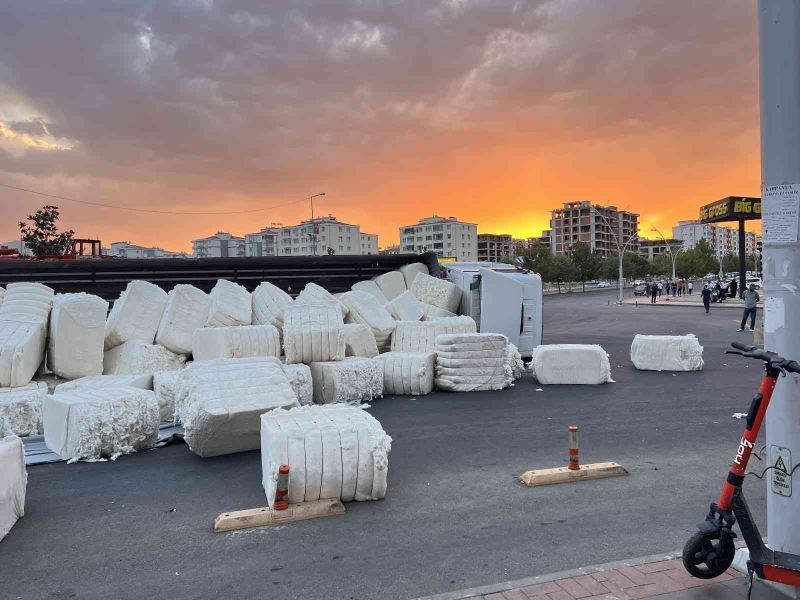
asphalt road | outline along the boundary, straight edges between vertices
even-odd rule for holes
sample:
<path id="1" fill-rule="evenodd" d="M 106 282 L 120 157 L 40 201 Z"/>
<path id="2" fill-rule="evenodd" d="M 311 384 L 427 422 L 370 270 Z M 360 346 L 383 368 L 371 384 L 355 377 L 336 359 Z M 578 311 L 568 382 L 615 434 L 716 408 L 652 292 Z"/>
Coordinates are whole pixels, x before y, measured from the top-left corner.
<path id="1" fill-rule="evenodd" d="M 707 316 L 698 308 L 610 306 L 611 292 L 545 298 L 545 343 L 600 343 L 610 354 L 615 383 L 601 386 L 549 386 L 540 392 L 529 374 L 510 391 L 383 398 L 370 409 L 393 438 L 387 497 L 381 502 L 349 503 L 346 516 L 225 534 L 212 534 L 212 520 L 221 512 L 264 505 L 258 451 L 211 459 L 196 458 L 182 443 L 121 458 L 115 462 L 30 467 L 26 515 L 0 545 L 0 598 L 50 599 L 217 598 L 402 599 L 679 549 L 718 493 L 744 423 L 731 413 L 746 412 L 759 375 L 759 364 L 723 354 L 729 341 L 751 336 L 736 332 L 738 311 L 718 310 Z M 705 348 L 706 370 L 697 373 L 637 372 L 629 362 L 629 346 L 634 333 L 676 334 L 696 332 Z M 630 477 L 532 489 L 521 486 L 515 478 L 526 469 L 562 465 L 566 458 L 566 426 L 580 424 L 582 458 L 588 462 L 615 460 L 630 469 Z M 764 484 L 751 477 L 745 487 L 752 507 L 761 515 L 764 503 Z"/>

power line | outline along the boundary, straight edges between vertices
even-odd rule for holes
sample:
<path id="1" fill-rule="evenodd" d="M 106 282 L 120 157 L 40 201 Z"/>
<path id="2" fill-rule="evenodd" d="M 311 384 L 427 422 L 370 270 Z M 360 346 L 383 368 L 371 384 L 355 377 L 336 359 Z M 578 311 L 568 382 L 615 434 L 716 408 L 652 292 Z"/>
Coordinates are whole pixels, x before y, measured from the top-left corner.
<path id="1" fill-rule="evenodd" d="M 120 210 L 145 213 L 177 215 L 224 215 L 258 213 L 307 201 L 308 197 L 276 205 L 256 209 L 237 211 L 210 212 L 190 211 L 187 212 L 146 209 L 114 205 L 75 199 L 58 195 L 50 194 L 24 188 L 14 186 L 0 182 L 0 187 L 11 189 L 49 198 L 61 200 L 91 206 Z"/>

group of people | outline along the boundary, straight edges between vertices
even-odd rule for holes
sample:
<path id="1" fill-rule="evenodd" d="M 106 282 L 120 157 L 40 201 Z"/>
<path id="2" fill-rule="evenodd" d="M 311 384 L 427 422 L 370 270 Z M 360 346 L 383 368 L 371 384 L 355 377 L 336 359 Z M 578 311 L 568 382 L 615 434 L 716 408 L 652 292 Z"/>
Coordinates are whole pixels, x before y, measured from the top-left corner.
<path id="1" fill-rule="evenodd" d="M 755 284 L 751 284 L 742 295 L 744 302 L 744 310 L 740 326 L 739 331 L 744 331 L 748 318 L 750 321 L 750 331 L 754 330 L 758 303 L 761 299 L 760 294 L 757 292 Z M 718 296 L 718 301 L 723 302 L 728 291 L 731 297 L 736 297 L 736 293 L 738 288 L 737 282 L 735 279 L 727 286 L 721 285 L 720 281 L 716 282 L 713 287 L 707 282 L 701 292 L 701 296 L 706 313 L 709 313 L 712 296 L 715 292 Z"/>
<path id="2" fill-rule="evenodd" d="M 693 283 L 691 280 L 677 279 L 679 280 L 657 281 L 653 280 L 646 283 L 646 293 L 651 299 L 651 303 L 656 303 L 658 298 L 664 293 L 669 296 L 681 296 L 693 293 Z"/>

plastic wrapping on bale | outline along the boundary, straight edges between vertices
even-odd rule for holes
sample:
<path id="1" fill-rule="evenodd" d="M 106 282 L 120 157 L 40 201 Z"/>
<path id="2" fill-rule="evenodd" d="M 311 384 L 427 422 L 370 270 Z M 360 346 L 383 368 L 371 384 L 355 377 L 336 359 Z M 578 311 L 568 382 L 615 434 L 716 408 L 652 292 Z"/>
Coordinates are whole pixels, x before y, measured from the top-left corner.
<path id="1" fill-rule="evenodd" d="M 391 301 L 407 290 L 407 286 L 403 274 L 398 271 L 391 271 L 375 277 L 373 280 L 382 292 L 386 299 Z"/>
<path id="2" fill-rule="evenodd" d="M 457 312 L 461 299 L 461 293 L 458 287 L 446 280 L 433 277 L 420 272 L 415 277 L 409 289 L 416 298 L 424 303 L 429 304 L 453 313 Z"/>
<path id="3" fill-rule="evenodd" d="M 48 388 L 46 383 L 32 383 L 23 387 L 13 388 L 0 388 L 0 420 L 4 421 L 6 426 L 14 435 L 23 436 L 35 435 L 42 432 L 42 406 L 44 398 L 48 395 Z"/>
<path id="4" fill-rule="evenodd" d="M 436 368 L 436 354 L 432 352 L 387 352 L 378 357 L 383 366 L 384 380 L 383 394 L 404 395 L 425 395 L 433 391 Z"/>
<path id="5" fill-rule="evenodd" d="M 51 310 L 54 296 L 54 289 L 39 283 L 20 282 L 8 284 L 3 302 L 0 306 L 0 318 L 7 318 L 11 319 L 20 317 L 24 320 L 31 319 L 36 319 L 46 324 Z"/>
<path id="6" fill-rule="evenodd" d="M 53 393 L 60 393 L 82 389 L 90 388 L 95 389 L 102 389 L 124 387 L 133 387 L 148 390 L 153 390 L 153 373 L 136 373 L 138 374 L 108 375 L 89 376 L 74 380 L 62 383 L 56 386 Z"/>
<path id="7" fill-rule="evenodd" d="M 379 353 L 375 338 L 369 326 L 359 323 L 352 323 L 343 325 L 345 341 L 345 356 L 351 356 L 371 358 L 377 357 Z"/>
<path id="8" fill-rule="evenodd" d="M 187 444 L 194 453 L 202 457 L 209 457 L 256 449 L 260 446 L 260 415 L 277 408 L 290 408 L 299 406 L 297 397 L 291 386 L 279 360 L 269 357 L 252 357 L 236 359 L 220 359 L 209 361 L 195 361 L 180 374 L 176 398 L 176 413 L 184 428 L 184 437 Z"/>
<path id="9" fill-rule="evenodd" d="M 388 302 L 386 297 L 376 283 L 372 280 L 365 280 L 357 282 L 351 286 L 351 291 L 359 291 L 367 293 L 373 296 L 382 303 Z"/>
<path id="10" fill-rule="evenodd" d="M 54 298 L 49 328 L 47 362 L 51 371 L 58 376 L 68 379 L 75 379 L 86 376 L 100 375 L 103 371 L 103 356 L 106 318 L 109 303 L 99 297 L 83 293 L 75 294 L 57 294 Z"/>
<path id="11" fill-rule="evenodd" d="M 18 519 L 24 516 L 24 512 L 26 496 L 27 476 L 25 461 L 25 453 L 22 439 L 13 435 L 3 437 L 2 426 L 2 419 L 0 419 L 0 542 L 7 535 Z"/>
<path id="12" fill-rule="evenodd" d="M 314 390 L 314 400 L 315 404 L 346 403 L 356 403 L 367 402 L 383 394 L 383 376 L 382 363 L 375 359 L 356 357 L 348 357 L 341 361 L 329 362 L 315 362 L 311 364 L 311 368 Z"/>
<path id="13" fill-rule="evenodd" d="M 477 333 L 439 334 L 436 339 L 437 364 L 435 386 L 443 390 L 464 392 L 486 390 L 499 390 L 509 386 L 514 381 L 513 372 L 508 357 L 508 339 L 501 334 Z"/>
<path id="14" fill-rule="evenodd" d="M 429 274 L 429 269 L 424 263 L 416 262 L 417 263 L 412 263 L 402 266 L 399 270 L 404 277 L 407 289 L 410 289 L 412 283 L 418 273 Z"/>
<path id="15" fill-rule="evenodd" d="M 96 460 L 106 456 L 112 458 L 154 446 L 158 439 L 159 408 L 153 392 L 131 387 L 96 389 L 86 388 L 52 395 L 45 398 L 43 409 L 44 435 L 46 447 L 69 461 L 84 460 Z"/>
<path id="16" fill-rule="evenodd" d="M 283 326 L 283 319 L 284 309 L 288 306 L 292 304 L 293 300 L 290 295 L 276 286 L 268 282 L 263 282 L 252 292 L 252 321 L 254 325 L 262 325 L 269 324 L 274 326 L 281 330 Z"/>
<path id="17" fill-rule="evenodd" d="M 286 363 L 309 363 L 317 361 L 342 360 L 345 356 L 345 345 L 343 323 L 340 308 L 332 303 L 312 304 L 295 303 L 284 310 L 284 330 L 283 341 Z"/>
<path id="18" fill-rule="evenodd" d="M 242 286 L 227 280 L 219 279 L 210 293 L 211 305 L 206 323 L 210 327 L 222 327 L 248 325 L 252 324 L 252 300 L 250 292 Z"/>
<path id="19" fill-rule="evenodd" d="M 396 324 L 396 321 L 382 304 L 372 296 L 364 292 L 355 292 L 351 291 L 342 295 L 341 300 L 350 310 L 346 318 L 346 323 L 360 323 L 369 326 L 374 336 L 379 351 L 387 350 Z"/>
<path id="20" fill-rule="evenodd" d="M 104 347 L 107 351 L 128 341 L 140 340 L 146 343 L 152 343 L 157 332 L 163 312 L 166 306 L 168 296 L 165 291 L 149 282 L 137 280 L 131 281 L 113 305 L 106 322 Z"/>
<path id="21" fill-rule="evenodd" d="M 280 357 L 281 353 L 280 335 L 278 329 L 272 325 L 257 325 L 230 327 L 206 328 L 196 330 L 192 344 L 194 360 L 209 360 L 219 358 L 242 358 L 254 356 L 265 356 Z"/>
<path id="22" fill-rule="evenodd" d="M 29 384 L 44 360 L 46 344 L 46 333 L 47 323 L 35 316 L 9 316 L 0 318 L 0 387 L 21 387 Z"/>
<path id="23" fill-rule="evenodd" d="M 132 340 L 105 352 L 103 373 L 107 375 L 119 375 L 141 373 L 153 373 L 157 371 L 163 371 L 181 369 L 186 361 L 186 356 L 174 353 L 157 344 L 148 344 L 138 340 Z"/>
<path id="24" fill-rule="evenodd" d="M 178 284 L 169 293 L 165 309 L 162 316 L 155 339 L 157 343 L 175 353 L 189 355 L 192 351 L 192 339 L 196 330 L 205 326 L 212 302 L 210 296 L 192 285 Z"/>
<path id="25" fill-rule="evenodd" d="M 702 370 L 704 364 L 703 357 L 703 348 L 694 334 L 679 336 L 645 335 L 636 334 L 632 343 L 630 354 L 631 360 L 636 368 L 640 370 L 693 371 Z"/>
<path id="26" fill-rule="evenodd" d="M 261 416 L 262 480 L 269 506 L 274 504 L 279 465 L 285 464 L 289 466 L 288 500 L 292 503 L 329 498 L 337 498 L 344 502 L 382 499 L 387 491 L 388 454 L 391 448 L 391 440 L 376 419 L 361 409 L 344 405 L 327 405 L 303 407 L 287 411 L 275 411 Z"/>
<path id="27" fill-rule="evenodd" d="M 331 304 L 338 307 L 343 317 L 347 315 L 348 309 L 338 298 L 317 284 L 310 282 L 304 288 L 295 299 L 295 303 L 302 304 Z"/>
<path id="28" fill-rule="evenodd" d="M 542 384 L 583 384 L 592 385 L 613 382 L 607 353 L 598 345 L 558 344 L 556 345 L 540 345 L 533 350 L 531 368 L 537 381 Z"/>
<path id="29" fill-rule="evenodd" d="M 313 404 L 313 383 L 311 369 L 308 365 L 301 363 L 283 365 L 284 371 L 292 388 L 297 396 L 300 405 L 308 405 Z"/>
<path id="30" fill-rule="evenodd" d="M 404 291 L 393 299 L 384 305 L 394 319 L 401 321 L 418 321 L 422 319 L 425 313 L 425 305 L 414 297 L 409 291 Z"/>

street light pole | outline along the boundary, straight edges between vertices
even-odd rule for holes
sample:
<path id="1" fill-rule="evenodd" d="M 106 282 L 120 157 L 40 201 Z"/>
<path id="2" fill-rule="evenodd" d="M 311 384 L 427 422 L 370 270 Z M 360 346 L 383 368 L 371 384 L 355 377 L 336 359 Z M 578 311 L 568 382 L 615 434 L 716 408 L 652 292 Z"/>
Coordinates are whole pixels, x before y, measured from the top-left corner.
<path id="1" fill-rule="evenodd" d="M 325 192 L 316 194 L 309 196 L 311 212 L 311 223 L 312 231 L 311 235 L 313 246 L 312 255 L 316 256 L 317 252 L 317 239 L 316 234 L 314 231 L 315 224 L 314 223 L 314 207 L 313 198 L 321 196 L 326 196 Z"/>
<path id="2" fill-rule="evenodd" d="M 673 253 L 672 245 L 668 243 L 666 239 L 663 235 L 655 226 L 651 227 L 651 231 L 657 233 L 666 246 L 671 258 L 672 266 L 672 281 L 674 282 L 676 278 L 676 266 L 677 254 L 681 251 L 680 247 L 677 252 Z"/>
<path id="3" fill-rule="evenodd" d="M 624 279 L 623 268 L 624 254 L 629 245 L 635 240 L 635 236 L 631 236 L 626 243 L 622 244 L 619 239 L 614 230 L 614 228 L 605 216 L 598 212 L 594 206 L 592 206 L 591 211 L 592 220 L 595 215 L 600 217 L 608 227 L 612 234 L 614 243 L 617 248 L 618 254 L 618 304 L 622 306 L 623 302 Z"/>

